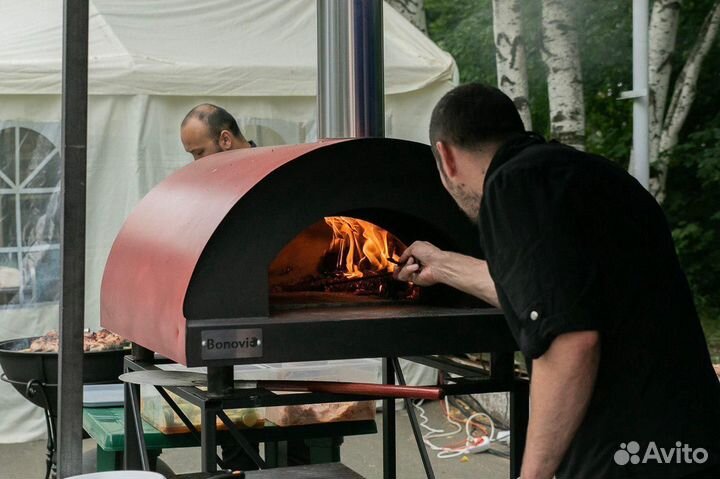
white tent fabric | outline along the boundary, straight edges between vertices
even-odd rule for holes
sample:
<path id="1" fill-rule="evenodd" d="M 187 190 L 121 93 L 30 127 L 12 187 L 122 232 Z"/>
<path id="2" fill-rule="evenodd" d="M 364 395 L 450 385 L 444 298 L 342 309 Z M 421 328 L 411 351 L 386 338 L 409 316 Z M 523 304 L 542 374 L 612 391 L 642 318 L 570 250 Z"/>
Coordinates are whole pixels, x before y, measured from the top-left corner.
<path id="1" fill-rule="evenodd" d="M 221 105 L 236 116 L 245 135 L 261 145 L 307 142 L 315 140 L 316 92 L 316 0 L 123 0 L 90 0 L 88 177 L 86 291 L 86 328 L 99 327 L 99 287 L 108 251 L 125 218 L 143 195 L 162 179 L 191 160 L 179 142 L 179 123 L 190 108 L 203 101 Z M 24 0 L 20 2 L 0 2 L 0 340 L 37 335 L 57 327 L 57 302 L 46 294 L 56 282 L 47 281 L 48 272 L 41 269 L 42 254 L 57 253 L 57 233 L 48 232 L 50 211 L 57 200 L 57 162 L 44 144 L 48 141 L 59 148 L 62 26 L 62 3 L 55 0 Z M 455 83 L 456 71 L 454 60 L 386 4 L 384 11 L 386 114 L 388 136 L 426 142 L 427 125 L 433 105 Z M 45 431 L 40 410 L 26 401 L 9 386 L 0 381 L 0 442 L 21 442 L 41 437 Z M 21 299 L 7 300 L 2 291 L 25 291 Z M 33 168 L 41 173 L 31 179 Z"/>
<path id="2" fill-rule="evenodd" d="M 127 0 L 120 2 L 91 0 L 89 56 L 91 75 L 91 94 L 110 94 L 258 96 L 313 96 L 316 90 L 316 14 L 313 0 L 270 1 L 266 0 L 210 0 L 201 2 L 168 0 L 162 1 Z M 5 93 L 58 93 L 60 86 L 59 75 L 62 30 L 60 4 L 51 0 L 31 0 L 20 2 L 4 2 L 0 8 L 0 41 L 3 46 L 0 55 L 1 91 Z M 415 91 L 437 81 L 452 79 L 453 60 L 419 32 L 397 12 L 387 7 L 385 11 L 386 93 L 393 94 Z"/>

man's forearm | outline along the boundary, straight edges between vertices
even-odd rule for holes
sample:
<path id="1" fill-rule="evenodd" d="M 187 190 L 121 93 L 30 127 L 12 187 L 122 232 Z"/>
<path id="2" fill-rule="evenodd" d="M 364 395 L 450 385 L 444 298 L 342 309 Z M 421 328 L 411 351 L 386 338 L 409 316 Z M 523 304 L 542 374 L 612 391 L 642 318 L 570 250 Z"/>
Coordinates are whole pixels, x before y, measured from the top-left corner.
<path id="1" fill-rule="evenodd" d="M 479 298 L 488 303 L 496 307 L 500 307 L 494 283 L 489 272 L 487 262 L 473 257 L 464 255 L 457 253 L 445 251 L 443 265 L 440 272 L 441 274 L 440 281 L 454 288 Z"/>
<path id="2" fill-rule="evenodd" d="M 532 377 L 530 397 L 531 407 L 525 452 L 523 460 L 521 479 L 549 479 L 553 477 L 585 415 L 593 390 L 600 357 L 600 345 L 599 334 L 593 330 L 559 335 L 544 355 L 533 361 Z"/>

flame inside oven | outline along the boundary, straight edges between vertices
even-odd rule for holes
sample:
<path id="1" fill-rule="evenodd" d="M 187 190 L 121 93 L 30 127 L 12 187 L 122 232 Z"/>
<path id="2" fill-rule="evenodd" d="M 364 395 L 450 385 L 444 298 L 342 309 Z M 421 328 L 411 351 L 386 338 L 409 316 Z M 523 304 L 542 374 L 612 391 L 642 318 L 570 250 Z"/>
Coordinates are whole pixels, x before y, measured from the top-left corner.
<path id="1" fill-rule="evenodd" d="M 394 272 L 395 265 L 388 261 L 388 257 L 397 260 L 401 257 L 396 253 L 396 242 L 388 240 L 388 231 L 378 227 L 369 222 L 349 217 L 338 216 L 324 218 L 325 222 L 332 229 L 333 237 L 329 247 L 329 254 L 337 253 L 336 268 L 347 278 L 361 278 L 371 273 Z"/>
<path id="2" fill-rule="evenodd" d="M 344 216 L 331 216 L 319 221 L 302 232 L 283 248 L 269 268 L 270 292 L 276 297 L 289 294 L 297 296 L 302 293 L 315 293 L 313 298 L 317 299 L 317 294 L 337 295 L 398 300 L 415 299 L 419 293 L 419 288 L 393 279 L 391 274 L 397 266 L 387 259 L 398 260 L 406 246 L 390 232 L 368 221 Z M 338 298 L 330 299 L 326 296 L 329 301 L 336 302 Z"/>

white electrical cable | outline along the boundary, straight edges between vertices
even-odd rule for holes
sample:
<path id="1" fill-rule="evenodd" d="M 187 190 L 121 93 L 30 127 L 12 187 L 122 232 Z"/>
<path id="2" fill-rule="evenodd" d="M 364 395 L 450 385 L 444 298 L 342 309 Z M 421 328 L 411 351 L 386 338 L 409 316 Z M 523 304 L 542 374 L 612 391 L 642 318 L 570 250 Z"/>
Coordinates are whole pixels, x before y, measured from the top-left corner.
<path id="1" fill-rule="evenodd" d="M 417 409 L 422 420 L 420 426 L 429 431 L 423 437 L 425 443 L 433 450 L 443 450 L 444 448 L 436 446 L 429 441 L 429 439 L 453 436 L 462 431 L 462 425 L 449 418 L 448 421 L 458 428 L 456 430 L 447 432 L 442 429 L 436 429 L 426 425 L 429 421 L 428 417 L 425 414 L 425 410 L 420 406 L 424 401 L 420 401 L 414 404 L 415 408 Z M 447 408 L 449 404 L 446 396 L 444 400 Z"/>
<path id="2" fill-rule="evenodd" d="M 496 432 L 494 422 L 490 416 L 482 412 L 478 412 L 471 415 L 465 422 L 465 428 L 466 438 L 465 445 L 459 448 L 441 447 L 432 443 L 430 439 L 445 437 L 450 437 L 455 435 L 463 430 L 463 426 L 459 423 L 452 419 L 449 413 L 450 409 L 447 397 L 444 398 L 447 415 L 447 420 L 457 428 L 453 431 L 446 431 L 442 429 L 436 429 L 426 425 L 429 421 L 422 406 L 423 400 L 413 404 L 418 412 L 421 419 L 420 426 L 428 431 L 423 436 L 423 441 L 431 450 L 438 451 L 437 458 L 452 458 L 465 454 L 475 452 L 480 452 L 488 449 L 491 443 L 497 440 L 503 440 L 495 436 Z M 471 424 L 473 419 L 481 416 L 486 417 L 491 427 L 489 436 L 476 437 L 472 435 Z"/>

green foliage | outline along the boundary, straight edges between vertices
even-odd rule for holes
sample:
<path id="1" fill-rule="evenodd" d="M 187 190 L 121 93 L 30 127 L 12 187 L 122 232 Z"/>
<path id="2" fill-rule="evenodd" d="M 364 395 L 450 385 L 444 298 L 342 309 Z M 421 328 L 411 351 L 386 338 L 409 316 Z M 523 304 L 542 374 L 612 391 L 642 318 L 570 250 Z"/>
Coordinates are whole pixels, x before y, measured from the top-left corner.
<path id="1" fill-rule="evenodd" d="M 441 47 L 452 54 L 458 66 L 461 83 L 480 82 L 493 85 L 497 83 L 495 60 L 492 8 L 491 0 L 426 0 L 425 5 L 430 37 Z M 545 134 L 549 132 L 547 97 L 547 85 L 545 79 L 545 68 L 540 55 L 541 33 L 539 22 L 531 20 L 540 16 L 539 2 L 527 2 L 522 12 L 525 30 L 531 109 L 534 130 Z"/>
<path id="2" fill-rule="evenodd" d="M 663 205 L 672 228 L 679 256 L 693 290 L 698 307 L 706 325 L 713 321 L 720 324 L 720 115 L 718 111 L 720 96 L 717 86 L 720 79 L 720 42 L 717 38 L 704 61 L 697 84 L 696 97 L 680 136 L 679 144 L 670 154 L 671 161 L 668 174 L 667 197 Z M 684 0 L 680 14 L 676 51 L 673 60 L 673 82 L 682 69 L 704 20 L 714 2 L 710 0 Z"/>
<path id="3" fill-rule="evenodd" d="M 429 35 L 440 47 L 452 54 L 459 68 L 461 83 L 480 82 L 496 85 L 495 57 L 493 36 L 492 15 L 488 15 L 488 7 L 491 13 L 491 5 L 490 1 L 480 2 L 473 0 L 426 0 L 425 4 Z"/>
<path id="4" fill-rule="evenodd" d="M 720 72 L 720 41 L 716 41 L 704 62 L 697 88 L 698 93 L 680 138 L 680 144 L 671 154 L 667 199 L 664 205 L 675 239 L 678 252 L 704 317 L 720 317 L 720 168 L 720 119 L 718 115 Z M 632 102 L 617 100 L 620 92 L 632 89 L 632 2 L 598 2 L 590 0 L 571 2 L 578 27 L 586 114 L 586 146 L 588 151 L 601 154 L 627 167 L 632 141 Z M 453 55 L 458 65 L 461 82 L 481 81 L 490 84 L 496 84 L 492 19 L 492 4 L 490 0 L 425 0 L 430 37 Z M 549 121 L 546 74 L 542 56 L 541 1 L 523 2 L 521 6 L 526 49 L 533 130 L 549 135 Z M 673 69 L 672 85 L 696 40 L 698 31 L 715 0 L 684 0 L 681 8 L 676 50 L 672 59 Z"/>
<path id="5" fill-rule="evenodd" d="M 715 120 L 720 102 L 720 96 L 717 83 L 720 82 L 720 38 L 718 36 L 703 62 L 697 85 L 697 93 L 692 108 L 684 126 L 680 141 L 681 145 L 685 140 L 685 135 L 704 129 Z M 673 58 L 673 83 L 681 70 L 697 37 L 698 33 L 713 2 L 712 0 L 684 0 L 680 14 L 680 22 L 678 30 L 676 52 Z"/>
<path id="6" fill-rule="evenodd" d="M 716 315 L 714 319 L 707 315 L 701 315 L 701 323 L 703 327 L 707 341 L 712 362 L 715 364 L 720 364 L 720 321 L 718 321 Z"/>
<path id="7" fill-rule="evenodd" d="M 617 97 L 623 88 L 617 87 L 613 88 L 609 85 L 598 85 L 595 89 L 586 88 L 586 101 L 586 151 L 597 153 L 615 161 L 628 168 L 632 139 L 632 103 L 628 101 L 618 101 Z"/>
<path id="8" fill-rule="evenodd" d="M 673 229 L 673 235 L 679 255 L 694 293 L 699 309 L 714 317 L 720 316 L 720 224 L 720 115 L 712 123 L 705 128 L 688 135 L 686 139 L 671 152 L 671 161 L 668 179 L 668 195 L 664 206 Z"/>
<path id="9" fill-rule="evenodd" d="M 575 13 L 578 27 L 586 113 L 586 147 L 588 151 L 600 154 L 627 166 L 632 142 L 632 102 L 618 99 L 621 92 L 632 89 L 632 2 L 608 2 L 600 4 L 596 2 L 579 2 Z"/>

